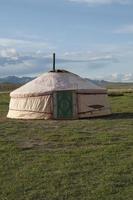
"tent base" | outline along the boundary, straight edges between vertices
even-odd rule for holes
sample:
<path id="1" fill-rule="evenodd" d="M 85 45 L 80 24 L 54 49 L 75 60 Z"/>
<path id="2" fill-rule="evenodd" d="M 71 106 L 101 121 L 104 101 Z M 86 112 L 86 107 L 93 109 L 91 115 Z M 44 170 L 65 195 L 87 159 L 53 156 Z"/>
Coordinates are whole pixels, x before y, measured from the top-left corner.
<path id="1" fill-rule="evenodd" d="M 7 118 L 18 119 L 42 119 L 46 120 L 53 119 L 57 120 L 58 119 L 54 118 L 52 113 L 43 113 L 33 112 L 23 111 L 9 110 L 7 117 Z M 111 113 L 110 109 L 106 109 L 108 110 L 96 112 L 94 113 L 78 114 L 76 118 L 74 117 L 71 119 L 83 119 L 87 118 L 100 117 L 110 115 Z M 66 120 L 65 118 L 64 120 Z M 69 120 L 71 120 L 70 118 Z"/>
<path id="2" fill-rule="evenodd" d="M 49 113 L 33 112 L 23 111 L 9 110 L 8 115 L 7 113 L 7 118 L 11 118 L 14 119 L 12 118 L 17 119 L 45 119 L 45 120 L 49 119 L 53 119 L 53 114 Z"/>

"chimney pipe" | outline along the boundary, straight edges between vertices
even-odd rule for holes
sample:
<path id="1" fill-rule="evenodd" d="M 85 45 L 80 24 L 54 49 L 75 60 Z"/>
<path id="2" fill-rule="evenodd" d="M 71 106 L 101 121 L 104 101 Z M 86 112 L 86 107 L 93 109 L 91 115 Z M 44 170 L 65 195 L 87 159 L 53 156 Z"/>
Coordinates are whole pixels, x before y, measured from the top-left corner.
<path id="1" fill-rule="evenodd" d="M 53 53 L 53 72 L 55 72 L 55 53 Z"/>

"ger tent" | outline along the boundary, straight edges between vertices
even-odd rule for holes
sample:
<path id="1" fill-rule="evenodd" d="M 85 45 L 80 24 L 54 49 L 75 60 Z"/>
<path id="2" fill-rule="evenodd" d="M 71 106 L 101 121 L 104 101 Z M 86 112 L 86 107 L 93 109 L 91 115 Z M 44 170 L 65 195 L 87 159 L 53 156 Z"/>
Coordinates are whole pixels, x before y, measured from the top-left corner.
<path id="1" fill-rule="evenodd" d="M 87 80 L 82 78 L 79 76 L 70 72 L 63 70 L 54 70 L 56 71 L 51 71 L 43 74 L 37 78 L 31 81 L 10 93 L 11 101 L 10 99 L 9 111 L 7 116 L 8 118 L 29 119 L 73 119 L 84 118 L 107 115 L 111 113 L 110 108 L 107 97 L 107 92 L 105 88 L 102 88 Z"/>

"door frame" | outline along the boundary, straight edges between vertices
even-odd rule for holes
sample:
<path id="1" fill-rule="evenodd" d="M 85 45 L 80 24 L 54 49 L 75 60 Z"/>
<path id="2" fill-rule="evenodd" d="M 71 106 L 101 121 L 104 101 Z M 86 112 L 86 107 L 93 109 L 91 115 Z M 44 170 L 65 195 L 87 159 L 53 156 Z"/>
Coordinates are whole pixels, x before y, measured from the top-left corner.
<path id="1" fill-rule="evenodd" d="M 58 91 L 54 91 L 53 94 L 53 109 L 54 113 L 53 111 L 53 117 L 54 119 L 65 120 L 73 119 L 77 119 L 77 96 L 76 91 L 70 90 L 62 90 Z M 72 92 L 72 98 L 73 110 L 73 114 L 72 118 L 59 118 L 57 115 L 57 106 L 58 108 L 57 103 L 57 93 L 59 93 L 60 92 Z"/>

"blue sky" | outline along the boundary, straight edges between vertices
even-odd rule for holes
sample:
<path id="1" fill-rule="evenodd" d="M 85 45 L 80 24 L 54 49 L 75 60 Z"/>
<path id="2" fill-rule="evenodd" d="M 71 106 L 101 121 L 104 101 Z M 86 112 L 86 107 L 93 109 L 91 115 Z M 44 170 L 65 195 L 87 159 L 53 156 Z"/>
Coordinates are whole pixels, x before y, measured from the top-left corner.
<path id="1" fill-rule="evenodd" d="M 35 76 L 51 69 L 52 65 L 52 53 L 56 51 L 57 59 L 57 68 L 64 68 L 85 77 L 92 78 L 98 78 L 115 81 L 133 81 L 133 1 L 131 0 L 0 0 L 0 64 L 0 76 L 16 75 L 21 76 Z"/>

